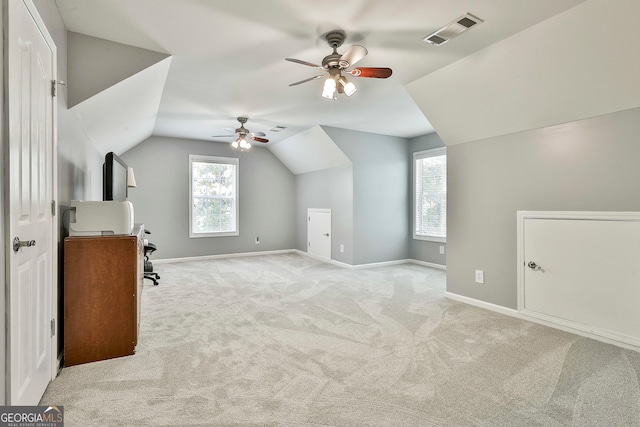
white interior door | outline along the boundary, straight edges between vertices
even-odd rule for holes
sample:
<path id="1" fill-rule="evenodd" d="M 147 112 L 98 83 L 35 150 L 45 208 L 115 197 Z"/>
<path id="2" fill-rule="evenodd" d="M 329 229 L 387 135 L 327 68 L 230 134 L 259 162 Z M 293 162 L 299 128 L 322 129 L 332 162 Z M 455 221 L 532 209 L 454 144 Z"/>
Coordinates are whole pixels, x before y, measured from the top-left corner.
<path id="1" fill-rule="evenodd" d="M 8 8 L 8 66 L 7 79 L 9 142 L 9 216 L 7 236 L 12 247 L 8 252 L 7 273 L 9 278 L 8 355 L 7 362 L 10 372 L 8 378 L 10 382 L 8 400 L 11 405 L 37 405 L 52 376 L 52 360 L 56 359 L 52 337 L 53 261 L 53 193 L 54 123 L 55 113 L 52 82 L 55 78 L 55 48 L 31 1 L 7 1 Z M 16 238 L 26 244 L 34 244 L 13 250 L 13 243 Z"/>
<path id="2" fill-rule="evenodd" d="M 307 250 L 308 254 L 312 255 L 319 258 L 329 260 L 331 259 L 331 209 L 308 209 L 308 246 Z"/>
<path id="3" fill-rule="evenodd" d="M 556 318 L 559 323 L 595 332 L 601 335 L 615 338 L 630 337 L 629 341 L 640 340 L 640 221 L 544 219 L 529 218 L 524 220 L 524 257 L 523 261 L 524 285 L 524 312 L 542 318 Z"/>

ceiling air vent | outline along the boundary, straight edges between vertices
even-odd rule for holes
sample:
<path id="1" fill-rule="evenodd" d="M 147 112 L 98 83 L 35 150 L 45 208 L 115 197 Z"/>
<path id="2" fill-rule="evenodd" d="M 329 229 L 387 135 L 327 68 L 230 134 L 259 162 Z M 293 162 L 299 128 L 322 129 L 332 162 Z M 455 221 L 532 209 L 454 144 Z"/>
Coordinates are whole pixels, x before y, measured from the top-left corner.
<path id="1" fill-rule="evenodd" d="M 423 40 L 426 42 L 437 45 L 441 45 L 471 28 L 483 22 L 484 21 L 470 14 L 465 14 L 438 30 L 427 36 Z"/>

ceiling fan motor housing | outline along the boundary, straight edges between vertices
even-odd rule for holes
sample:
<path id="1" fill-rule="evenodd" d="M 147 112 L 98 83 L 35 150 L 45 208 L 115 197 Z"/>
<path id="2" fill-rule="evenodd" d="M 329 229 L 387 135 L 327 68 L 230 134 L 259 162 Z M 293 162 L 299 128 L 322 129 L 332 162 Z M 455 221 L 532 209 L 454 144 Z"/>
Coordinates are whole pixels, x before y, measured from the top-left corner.
<path id="1" fill-rule="evenodd" d="M 343 31 L 337 30 L 335 30 L 330 32 L 326 34 L 326 39 L 330 47 L 334 49 L 336 49 L 341 46 L 344 42 L 346 35 Z"/>

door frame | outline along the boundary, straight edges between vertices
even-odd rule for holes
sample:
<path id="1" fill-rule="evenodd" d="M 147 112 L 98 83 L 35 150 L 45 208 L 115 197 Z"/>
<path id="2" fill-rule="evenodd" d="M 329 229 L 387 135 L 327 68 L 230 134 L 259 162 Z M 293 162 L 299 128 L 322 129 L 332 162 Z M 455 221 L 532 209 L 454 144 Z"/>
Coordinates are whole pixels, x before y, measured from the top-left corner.
<path id="1" fill-rule="evenodd" d="M 619 221 L 629 221 L 640 222 L 640 212 L 606 212 L 584 211 L 517 211 L 517 309 L 518 317 L 548 326 L 585 336 L 598 340 L 639 351 L 640 346 L 637 340 L 625 337 L 589 326 L 567 321 L 535 312 L 526 310 L 525 305 L 525 282 L 526 260 L 524 251 L 525 247 L 525 220 L 530 219 L 582 220 Z"/>
<path id="2" fill-rule="evenodd" d="M 55 330 L 51 337 L 51 381 L 56 377 L 60 366 L 57 341 L 60 328 L 58 312 L 58 252 L 59 244 L 58 219 L 58 181 L 57 177 L 58 149 L 57 126 L 57 100 L 55 96 L 52 100 L 52 151 L 50 180 L 52 187 L 52 205 L 51 254 L 51 316 L 55 324 Z M 0 393 L 0 402 L 5 405 L 10 396 L 10 348 L 7 348 L 7 332 L 10 328 L 10 324 L 6 323 L 6 315 L 9 309 L 9 301 L 5 299 L 10 287 L 10 270 L 9 266 L 11 253 L 11 238 L 5 230 L 9 230 L 9 204 L 10 196 L 9 191 L 8 168 L 3 168 L 4 172 L 0 178 L 0 182 L 2 190 L 0 216 L 0 236 L 4 243 L 1 254 L 3 260 L 0 270 L 4 278 L 5 290 L 0 298 L 3 308 L 0 322 L 1 332 L 0 357 L 4 366 L 1 370 L 0 377 L 4 384 Z M 52 80 L 57 83 L 57 47 L 38 11 L 32 0 L 21 0 L 32 17 L 38 29 L 52 52 Z M 9 130 L 7 96 L 2 96 L 0 129 L 3 141 L 0 159 L 4 165 L 9 157 Z M 5 39 L 1 47 L 2 65 L 0 72 L 1 82 L 0 94 L 7 95 L 7 77 L 4 73 L 7 52 Z M 7 9 L 9 0 L 2 0 L 0 16 L 4 33 L 9 24 Z"/>
<path id="3" fill-rule="evenodd" d="M 326 261 L 332 261 L 332 240 L 333 236 L 332 227 L 332 216 L 331 218 L 332 213 L 331 209 L 325 208 L 308 208 L 307 211 L 307 245 L 306 252 L 309 256 Z M 310 215 L 312 212 L 317 213 L 328 213 L 330 217 L 329 216 L 331 227 L 330 231 L 329 258 L 324 258 L 320 257 L 314 254 L 309 254 L 309 241 L 310 243 L 309 234 L 309 229 Z"/>

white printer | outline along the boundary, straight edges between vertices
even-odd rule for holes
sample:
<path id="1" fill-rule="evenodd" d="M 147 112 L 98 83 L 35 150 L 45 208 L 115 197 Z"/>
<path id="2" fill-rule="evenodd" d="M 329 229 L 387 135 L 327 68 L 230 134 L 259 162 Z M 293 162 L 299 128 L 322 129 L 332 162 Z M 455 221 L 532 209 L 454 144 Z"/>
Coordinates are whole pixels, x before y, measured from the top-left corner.
<path id="1" fill-rule="evenodd" d="M 72 211 L 69 226 L 69 235 L 73 237 L 78 236 L 123 235 L 131 235 L 134 227 L 134 212 L 132 203 L 128 201 L 88 201 L 72 200 L 71 205 Z"/>

